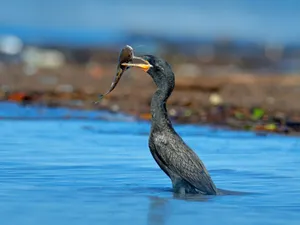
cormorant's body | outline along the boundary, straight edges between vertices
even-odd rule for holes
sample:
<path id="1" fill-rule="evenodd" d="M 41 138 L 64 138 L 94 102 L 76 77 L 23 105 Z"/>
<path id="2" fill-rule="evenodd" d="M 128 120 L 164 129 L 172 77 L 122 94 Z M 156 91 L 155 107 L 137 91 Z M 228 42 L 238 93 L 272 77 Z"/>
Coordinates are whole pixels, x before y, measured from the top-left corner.
<path id="1" fill-rule="evenodd" d="M 149 139 L 149 148 L 155 160 L 163 171 L 170 177 L 173 185 L 174 192 L 182 194 L 195 193 L 206 195 L 217 195 L 219 192 L 212 180 L 204 165 L 197 155 L 190 149 L 176 132 L 173 127 L 168 117 L 166 107 L 166 103 L 174 88 L 175 82 L 175 77 L 169 64 L 165 61 L 159 58 L 149 55 L 140 57 L 149 62 L 152 66 L 147 72 L 153 79 L 157 87 L 157 90 L 152 98 L 151 105 L 152 123 L 151 132 Z"/>

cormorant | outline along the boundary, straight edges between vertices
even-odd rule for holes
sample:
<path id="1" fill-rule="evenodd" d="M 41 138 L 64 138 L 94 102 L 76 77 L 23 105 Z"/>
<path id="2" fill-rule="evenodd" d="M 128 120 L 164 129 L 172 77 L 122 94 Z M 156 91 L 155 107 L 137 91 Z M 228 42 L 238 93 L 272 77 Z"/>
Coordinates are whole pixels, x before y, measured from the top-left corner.
<path id="1" fill-rule="evenodd" d="M 176 194 L 195 194 L 208 195 L 233 194 L 234 192 L 217 189 L 215 185 L 203 163 L 193 150 L 187 145 L 174 129 L 167 113 L 166 103 L 174 88 L 175 84 L 175 77 L 171 67 L 166 61 L 158 57 L 151 55 L 146 55 L 139 57 L 133 55 L 133 50 L 130 46 L 126 46 L 125 49 L 132 51 L 129 58 L 123 58 L 121 53 L 116 77 L 118 82 L 124 71 L 129 68 L 134 67 L 142 69 L 150 75 L 157 87 L 157 89 L 152 98 L 151 105 L 152 122 L 150 135 L 149 138 L 149 147 L 153 157 L 161 169 L 168 175 L 172 182 L 173 190 Z M 113 82 L 110 90 L 106 94 L 113 90 L 117 83 Z M 137 60 L 141 63 L 133 63 L 133 60 Z"/>

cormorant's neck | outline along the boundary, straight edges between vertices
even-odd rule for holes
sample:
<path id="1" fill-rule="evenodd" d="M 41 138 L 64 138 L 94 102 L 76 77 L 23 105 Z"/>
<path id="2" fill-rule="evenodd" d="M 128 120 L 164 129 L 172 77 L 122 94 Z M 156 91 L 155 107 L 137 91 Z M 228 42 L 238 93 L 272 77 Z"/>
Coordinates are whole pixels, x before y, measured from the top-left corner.
<path id="1" fill-rule="evenodd" d="M 172 128 L 172 125 L 167 112 L 166 103 L 173 90 L 174 86 L 173 84 L 171 85 L 164 85 L 160 87 L 159 86 L 157 90 L 152 97 L 151 106 L 152 122 L 152 126 L 153 128 L 168 127 Z"/>

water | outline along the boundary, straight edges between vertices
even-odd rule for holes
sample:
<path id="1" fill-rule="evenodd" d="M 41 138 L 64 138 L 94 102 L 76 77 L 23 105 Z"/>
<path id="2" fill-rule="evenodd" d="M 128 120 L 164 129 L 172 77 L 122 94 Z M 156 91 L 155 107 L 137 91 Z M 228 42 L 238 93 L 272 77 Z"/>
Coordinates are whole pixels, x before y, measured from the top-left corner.
<path id="1" fill-rule="evenodd" d="M 204 162 L 217 186 L 224 189 L 251 192 L 252 194 L 237 196 L 221 196 L 192 200 L 176 199 L 172 194 L 170 181 L 153 160 L 148 149 L 148 140 L 149 124 L 145 122 L 90 120 L 59 120 L 54 118 L 50 120 L 0 120 L 0 216 L 2 225 L 63 225 L 68 224 L 77 225 L 100 224 L 180 224 L 289 224 L 300 224 L 300 173 L 299 169 L 300 157 L 300 143 L 298 138 L 273 135 L 262 137 L 249 132 L 233 132 L 189 125 L 175 127 L 188 144 L 194 149 Z M 18 108 L 23 116 L 21 111 L 29 109 Z"/>

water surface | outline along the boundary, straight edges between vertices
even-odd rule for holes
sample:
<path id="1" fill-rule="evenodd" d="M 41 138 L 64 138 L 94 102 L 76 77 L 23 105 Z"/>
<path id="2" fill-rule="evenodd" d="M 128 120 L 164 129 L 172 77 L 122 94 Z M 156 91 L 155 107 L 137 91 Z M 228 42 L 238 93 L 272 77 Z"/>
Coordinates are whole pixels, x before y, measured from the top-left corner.
<path id="1" fill-rule="evenodd" d="M 175 127 L 188 144 L 194 149 L 204 162 L 217 186 L 223 189 L 251 192 L 252 194 L 237 196 L 221 196 L 192 200 L 177 199 L 172 194 L 170 181 L 153 160 L 148 148 L 148 134 L 150 127 L 149 123 L 139 122 L 92 120 L 60 120 L 54 118 L 50 120 L 0 120 L 0 212 L 1 224 L 10 225 L 47 225 L 130 224 L 231 224 L 248 225 L 259 224 L 300 224 L 300 173 L 299 169 L 300 159 L 300 143 L 298 138 L 273 135 L 264 137 L 248 132 L 233 132 L 189 125 Z"/>

